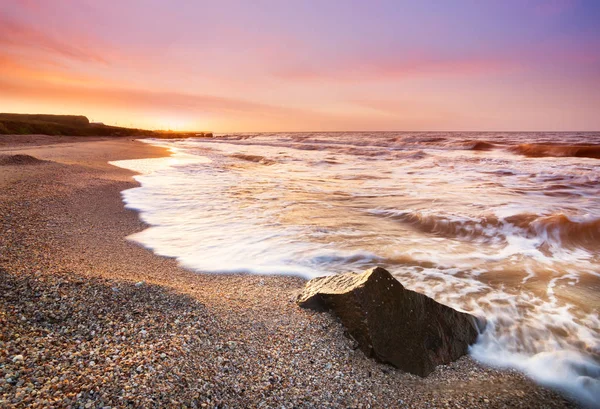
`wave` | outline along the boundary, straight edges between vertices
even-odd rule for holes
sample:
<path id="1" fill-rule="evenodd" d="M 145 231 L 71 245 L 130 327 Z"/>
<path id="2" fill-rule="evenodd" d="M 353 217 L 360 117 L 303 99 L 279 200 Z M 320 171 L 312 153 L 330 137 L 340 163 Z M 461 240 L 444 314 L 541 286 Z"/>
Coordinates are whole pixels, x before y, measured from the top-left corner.
<path id="1" fill-rule="evenodd" d="M 518 236 L 530 239 L 538 239 L 539 245 L 542 249 L 553 248 L 572 248 L 597 249 L 600 244 L 600 219 L 571 218 L 562 213 L 543 216 L 525 213 L 502 218 L 492 215 L 476 219 L 450 215 L 443 216 L 416 211 L 404 211 L 375 209 L 368 212 L 390 218 L 409 225 L 420 232 L 452 239 L 474 240 L 486 242 L 497 242 L 506 241 L 508 236 Z"/>
<path id="2" fill-rule="evenodd" d="M 286 146 L 302 150 L 325 150 L 340 151 L 350 147 L 357 149 L 347 153 L 355 155 L 363 155 L 365 147 L 385 149 L 430 149 L 486 151 L 503 148 L 515 153 L 533 157 L 570 157 L 568 156 L 600 158 L 600 133 L 521 133 L 507 133 L 487 132 L 483 133 L 419 132 L 402 133 L 394 132 L 359 132 L 357 133 L 286 133 L 272 134 L 268 133 L 226 134 L 216 135 L 210 142 L 226 141 L 246 145 Z"/>
<path id="3" fill-rule="evenodd" d="M 231 157 L 242 160 L 261 164 L 266 165 L 272 165 L 278 163 L 275 161 L 258 155 L 238 154 L 232 154 Z"/>
<path id="4" fill-rule="evenodd" d="M 600 145 L 563 145 L 541 144 L 520 144 L 520 145 L 509 148 L 509 150 L 515 153 L 529 157 L 582 157 L 600 159 Z"/>
<path id="5" fill-rule="evenodd" d="M 584 220 L 574 220 L 561 213 L 535 219 L 529 226 L 529 230 L 534 232 L 539 236 L 546 236 L 546 241 L 560 242 L 563 247 L 573 247 L 592 248 L 597 247 L 600 242 L 600 219 Z"/>
<path id="6" fill-rule="evenodd" d="M 422 212 L 414 211 L 380 210 L 376 209 L 368 212 L 377 215 L 381 215 L 394 220 L 411 225 L 414 228 L 421 232 L 441 236 L 448 238 L 472 238 L 478 236 L 484 236 L 484 230 L 490 224 L 497 227 L 499 223 L 497 218 L 483 219 L 479 220 L 467 219 L 461 219 L 448 216 L 443 216 L 427 214 Z"/>
<path id="7" fill-rule="evenodd" d="M 466 141 L 465 143 L 465 147 L 467 150 L 482 151 L 487 151 L 496 148 L 496 145 L 490 142 L 484 141 Z"/>
<path id="8" fill-rule="evenodd" d="M 397 151 L 392 155 L 392 159 L 394 160 L 403 159 L 413 159 L 417 160 L 422 159 L 429 156 L 429 155 L 421 150 L 417 150 L 419 151 Z"/>
<path id="9" fill-rule="evenodd" d="M 391 143 L 390 147 L 392 146 L 408 148 L 428 148 L 448 150 L 462 150 L 485 151 L 496 149 L 498 147 L 496 143 L 485 140 L 467 139 L 458 138 L 456 139 L 452 139 L 440 137 L 422 138 L 416 138 L 398 138 L 388 141 Z"/>

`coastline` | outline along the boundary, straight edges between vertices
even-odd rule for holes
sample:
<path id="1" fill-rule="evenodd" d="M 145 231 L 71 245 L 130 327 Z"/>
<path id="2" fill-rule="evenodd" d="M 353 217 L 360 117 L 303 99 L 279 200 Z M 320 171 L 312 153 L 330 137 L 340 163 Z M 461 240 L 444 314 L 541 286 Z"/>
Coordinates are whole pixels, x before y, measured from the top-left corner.
<path id="1" fill-rule="evenodd" d="M 173 259 L 161 258 L 123 238 L 146 227 L 136 212 L 125 209 L 119 192 L 137 186 L 133 172 L 109 165 L 107 161 L 168 156 L 166 150 L 126 138 L 68 139 L 41 137 L 22 145 L 17 137 L 2 137 L 0 155 L 27 154 L 48 162 L 1 166 L 0 185 L 0 287 L 0 324 L 3 328 L 0 353 L 0 404 L 7 407 L 88 405 L 92 406 L 231 407 L 289 407 L 502 407 L 553 408 L 578 407 L 553 392 L 541 387 L 517 372 L 483 367 L 466 356 L 422 379 L 374 362 L 355 349 L 338 321 L 328 314 L 299 309 L 292 300 L 305 281 L 297 277 L 198 274 L 179 268 Z"/>

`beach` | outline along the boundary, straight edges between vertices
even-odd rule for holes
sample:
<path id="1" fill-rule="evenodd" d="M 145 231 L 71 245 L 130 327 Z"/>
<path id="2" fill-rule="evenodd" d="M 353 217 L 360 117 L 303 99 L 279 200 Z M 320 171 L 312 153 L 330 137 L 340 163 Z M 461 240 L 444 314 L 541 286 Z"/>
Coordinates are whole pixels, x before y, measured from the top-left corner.
<path id="1" fill-rule="evenodd" d="M 165 157 L 169 151 L 128 138 L 70 138 L 31 136 L 1 136 L 0 147 L 0 229 L 0 407 L 314 407 L 367 408 L 372 407 L 555 408 L 578 407 L 563 396 L 537 385 L 519 372 L 486 367 L 466 356 L 422 379 L 368 359 L 353 344 L 336 318 L 328 314 L 298 308 L 294 297 L 307 281 L 296 276 L 233 274 L 202 274 L 181 268 L 175 259 L 157 256 L 125 237 L 147 228 L 135 211 L 125 209 L 120 192 L 138 186 L 132 171 L 109 165 L 109 161 Z"/>

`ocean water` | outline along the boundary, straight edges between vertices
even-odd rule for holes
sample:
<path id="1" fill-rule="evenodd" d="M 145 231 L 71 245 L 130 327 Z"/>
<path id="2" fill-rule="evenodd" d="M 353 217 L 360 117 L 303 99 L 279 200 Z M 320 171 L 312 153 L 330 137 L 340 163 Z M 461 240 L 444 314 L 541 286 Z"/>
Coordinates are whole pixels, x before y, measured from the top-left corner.
<path id="1" fill-rule="evenodd" d="M 489 326 L 469 352 L 476 359 L 488 365 L 516 368 L 542 384 L 558 389 L 590 407 L 600 403 L 600 133 L 291 133 L 218 135 L 213 138 L 145 142 L 170 148 L 174 154 L 169 158 L 112 162 L 139 172 L 140 187 L 122 192 L 127 208 L 137 209 L 150 228 L 128 237 L 160 255 L 176 258 L 184 267 L 200 272 L 219 273 L 292 274 L 310 278 L 323 275 L 362 270 L 379 264 L 392 272 L 407 288 L 420 291 L 443 303 L 487 318 Z"/>

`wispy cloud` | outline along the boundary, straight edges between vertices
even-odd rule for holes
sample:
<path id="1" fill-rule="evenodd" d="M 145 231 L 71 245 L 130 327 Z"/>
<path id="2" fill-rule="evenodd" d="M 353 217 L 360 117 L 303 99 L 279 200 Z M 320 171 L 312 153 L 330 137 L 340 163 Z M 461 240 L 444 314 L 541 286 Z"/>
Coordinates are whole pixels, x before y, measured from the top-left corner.
<path id="1" fill-rule="evenodd" d="M 121 110 L 131 117 L 140 112 L 165 118 L 172 117 L 188 118 L 191 124 L 199 118 L 215 117 L 220 118 L 221 130 L 238 131 L 266 131 L 323 130 L 338 131 L 350 129 L 373 129 L 373 111 L 379 111 L 376 129 L 384 130 L 403 129 L 419 129 L 434 121 L 438 121 L 441 128 L 456 116 L 445 115 L 442 111 L 423 110 L 424 104 L 416 105 L 424 111 L 415 116 L 415 109 L 406 109 L 411 104 L 391 101 L 348 101 L 361 109 L 352 113 L 332 112 L 267 104 L 250 100 L 210 95 L 169 92 L 159 92 L 148 90 L 106 87 L 90 87 L 77 84 L 64 85 L 41 82 L 32 82 L 8 81 L 0 78 L 0 88 L 3 92 L 1 97 L 16 101 L 35 101 L 39 103 L 58 103 L 62 107 L 77 107 L 79 113 Z"/>
<path id="2" fill-rule="evenodd" d="M 93 48 L 82 45 L 73 45 L 73 41 L 69 41 L 60 39 L 53 35 L 42 31 L 30 25 L 4 15 L 0 14 L 0 46 L 5 47 L 12 47 L 18 49 L 24 49 L 42 50 L 68 58 L 86 62 L 95 62 L 106 63 L 107 61 L 105 57 L 91 50 Z"/>
<path id="3" fill-rule="evenodd" d="M 179 93 L 175 92 L 163 92 L 148 90 L 122 88 L 85 86 L 74 84 L 63 85 L 44 82 L 9 81 L 0 79 L 0 87 L 3 91 L 3 96 L 27 99 L 54 101 L 75 101 L 84 104 L 93 103 L 113 107 L 121 107 L 148 110 L 169 111 L 183 113 L 209 112 L 227 114 L 254 114 L 287 115 L 300 112 L 296 110 L 247 100 L 208 95 Z"/>
<path id="4" fill-rule="evenodd" d="M 519 69 L 520 63 L 512 60 L 486 57 L 447 57 L 431 54 L 433 55 L 414 55 L 382 57 L 368 57 L 357 59 L 342 59 L 331 62 L 320 62 L 313 64 L 298 64 L 279 70 L 276 74 L 283 78 L 297 80 L 368 81 L 376 81 L 399 80 L 407 78 L 441 76 L 470 76 L 512 71 Z"/>
<path id="5" fill-rule="evenodd" d="M 103 81 L 98 78 L 68 69 L 65 65 L 59 63 L 51 58 L 36 55 L 35 59 L 0 52 L 0 76 L 5 82 L 14 81 L 26 83 L 31 82 L 42 81 L 47 84 L 63 85 L 74 84 L 79 84 L 102 83 Z"/>

